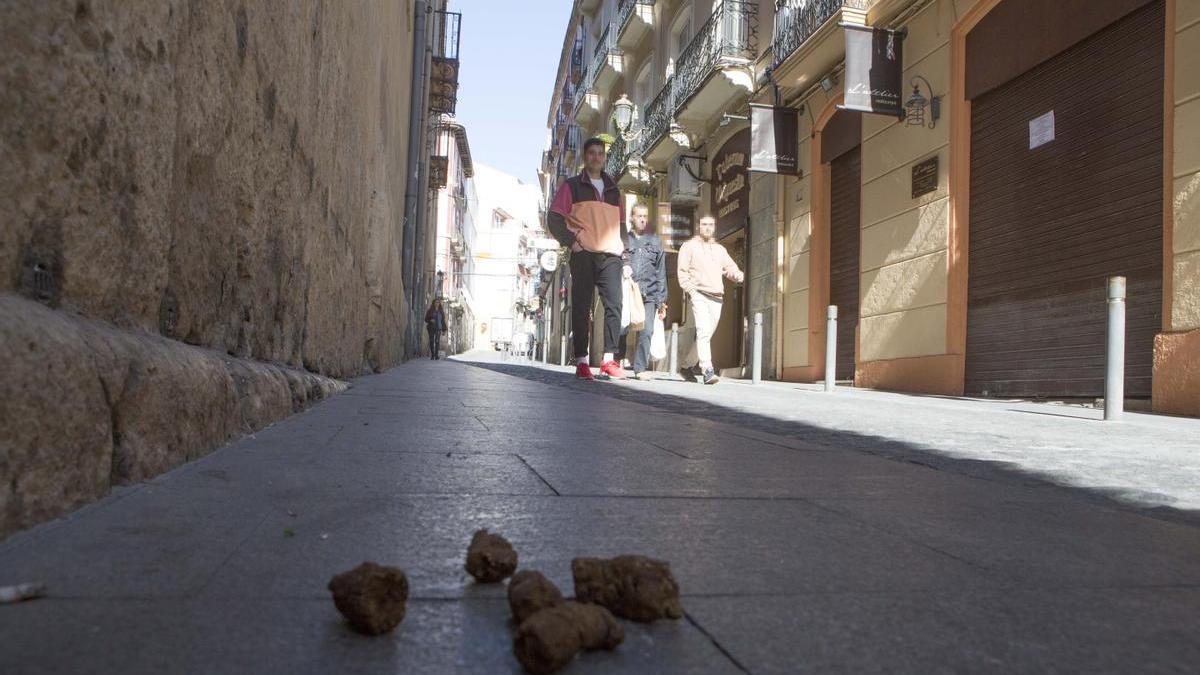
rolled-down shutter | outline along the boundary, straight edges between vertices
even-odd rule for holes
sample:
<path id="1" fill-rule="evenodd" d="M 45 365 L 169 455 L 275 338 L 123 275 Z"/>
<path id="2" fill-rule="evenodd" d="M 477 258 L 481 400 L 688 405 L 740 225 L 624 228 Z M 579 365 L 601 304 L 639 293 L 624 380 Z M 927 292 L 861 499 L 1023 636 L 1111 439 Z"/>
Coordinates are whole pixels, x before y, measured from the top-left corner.
<path id="1" fill-rule="evenodd" d="M 856 146 L 831 161 L 830 249 L 830 304 L 838 306 L 838 320 L 836 378 L 840 380 L 853 380 L 855 369 L 855 339 L 859 313 L 860 257 L 860 207 L 861 175 L 860 148 Z"/>
<path id="2" fill-rule="evenodd" d="M 972 101 L 966 391 L 996 395 L 1088 397 L 1103 395 L 1106 317 L 1105 279 L 1113 274 L 1128 277 L 1126 395 L 1150 395 L 1153 340 L 1161 325 L 1162 268 L 1163 4 L 1160 0 L 1130 14 L 1059 55 Z M 1049 129 L 1047 114 L 1053 112 L 1053 140 L 1031 150 L 1031 120 L 1042 118 L 1041 131 Z"/>

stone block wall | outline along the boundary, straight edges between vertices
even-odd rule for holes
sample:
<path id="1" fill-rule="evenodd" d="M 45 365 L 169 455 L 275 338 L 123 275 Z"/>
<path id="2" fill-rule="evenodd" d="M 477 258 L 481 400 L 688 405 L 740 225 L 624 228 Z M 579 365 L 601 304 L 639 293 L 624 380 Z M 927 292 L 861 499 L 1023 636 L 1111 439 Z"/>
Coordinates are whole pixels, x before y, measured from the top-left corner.
<path id="1" fill-rule="evenodd" d="M 777 177 L 773 174 L 751 173 L 747 268 L 747 290 L 749 297 L 747 323 L 748 330 L 745 343 L 747 349 L 745 362 L 749 368 L 752 362 L 754 314 L 761 312 L 763 316 L 762 374 L 765 379 L 778 377 L 775 361 L 775 310 L 777 303 L 777 289 L 778 229 L 776 221 L 776 193 Z"/>
<path id="2" fill-rule="evenodd" d="M 388 367 L 402 361 L 407 314 L 400 267 L 405 183 L 412 33 L 410 2 L 204 0 L 15 0 L 0 4 L 0 192 L 0 300 L 6 378 L 0 437 L 0 534 L 54 515 L 106 491 L 107 481 L 139 480 L 212 449 L 234 434 L 266 424 L 337 387 L 330 381 Z M 113 408 L 111 372 L 132 383 L 145 406 L 126 404 L 114 420 L 71 417 L 71 423 L 95 426 L 60 435 L 23 434 L 24 426 L 68 416 L 48 392 L 70 393 L 82 410 Z M 254 415 L 245 402 L 258 389 L 280 399 Z M 306 395 L 297 403 L 293 383 L 321 382 Z M 53 353 L 61 368 L 38 370 L 46 353 Z M 80 470 L 96 480 L 73 480 Z"/>

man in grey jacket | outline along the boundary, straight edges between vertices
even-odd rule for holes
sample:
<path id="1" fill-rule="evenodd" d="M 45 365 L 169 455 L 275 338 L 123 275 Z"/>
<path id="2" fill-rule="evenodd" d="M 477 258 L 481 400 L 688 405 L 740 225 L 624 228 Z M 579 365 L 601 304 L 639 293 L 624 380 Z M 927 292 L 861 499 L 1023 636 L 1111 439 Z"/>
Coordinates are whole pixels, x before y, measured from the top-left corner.
<path id="1" fill-rule="evenodd" d="M 643 381 L 653 379 L 649 370 L 649 351 L 655 325 L 654 316 L 664 317 L 666 312 L 667 288 L 665 255 L 661 241 L 650 226 L 648 208 L 645 204 L 637 204 L 632 208 L 631 221 L 631 231 L 626 234 L 624 274 L 636 282 L 643 299 L 646 320 L 643 328 L 638 335 L 636 349 L 632 365 L 636 378 Z M 618 344 L 618 362 L 624 355 L 627 342 L 627 328 Z"/>

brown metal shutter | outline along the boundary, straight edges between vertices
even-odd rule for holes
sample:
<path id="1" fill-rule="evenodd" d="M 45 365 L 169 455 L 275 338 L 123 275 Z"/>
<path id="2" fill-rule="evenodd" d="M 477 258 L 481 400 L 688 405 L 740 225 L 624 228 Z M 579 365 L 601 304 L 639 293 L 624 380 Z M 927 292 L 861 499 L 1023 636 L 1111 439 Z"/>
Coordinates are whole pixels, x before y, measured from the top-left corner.
<path id="1" fill-rule="evenodd" d="M 830 250 L 830 303 L 838 308 L 836 379 L 841 380 L 853 380 L 855 368 L 855 340 L 859 311 L 860 257 L 860 193 L 861 187 L 860 148 L 855 147 L 831 161 Z"/>
<path id="2" fill-rule="evenodd" d="M 1153 339 L 1161 324 L 1162 266 L 1162 113 L 1164 9 L 1161 0 L 1123 18 L 1059 55 L 972 101 L 972 115 L 966 391 L 993 395 L 1090 397 L 1103 395 L 1106 277 L 1119 274 L 1128 277 L 1126 395 L 1150 396 Z M 1029 121 L 1053 109 L 1056 139 L 1035 149 L 1029 149 Z"/>

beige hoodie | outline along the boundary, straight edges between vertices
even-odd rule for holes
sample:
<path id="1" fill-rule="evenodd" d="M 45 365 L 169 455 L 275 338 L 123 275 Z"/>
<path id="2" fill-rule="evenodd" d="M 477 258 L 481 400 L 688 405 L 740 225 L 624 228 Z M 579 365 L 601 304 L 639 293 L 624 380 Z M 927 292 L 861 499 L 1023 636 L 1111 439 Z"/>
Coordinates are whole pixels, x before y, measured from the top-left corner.
<path id="1" fill-rule="evenodd" d="M 724 289 L 722 275 L 739 284 L 743 279 L 743 273 L 722 245 L 714 241 L 706 242 L 698 237 L 694 237 L 680 247 L 678 258 L 678 280 L 683 291 L 689 294 L 695 290 L 713 297 L 723 297 Z"/>

